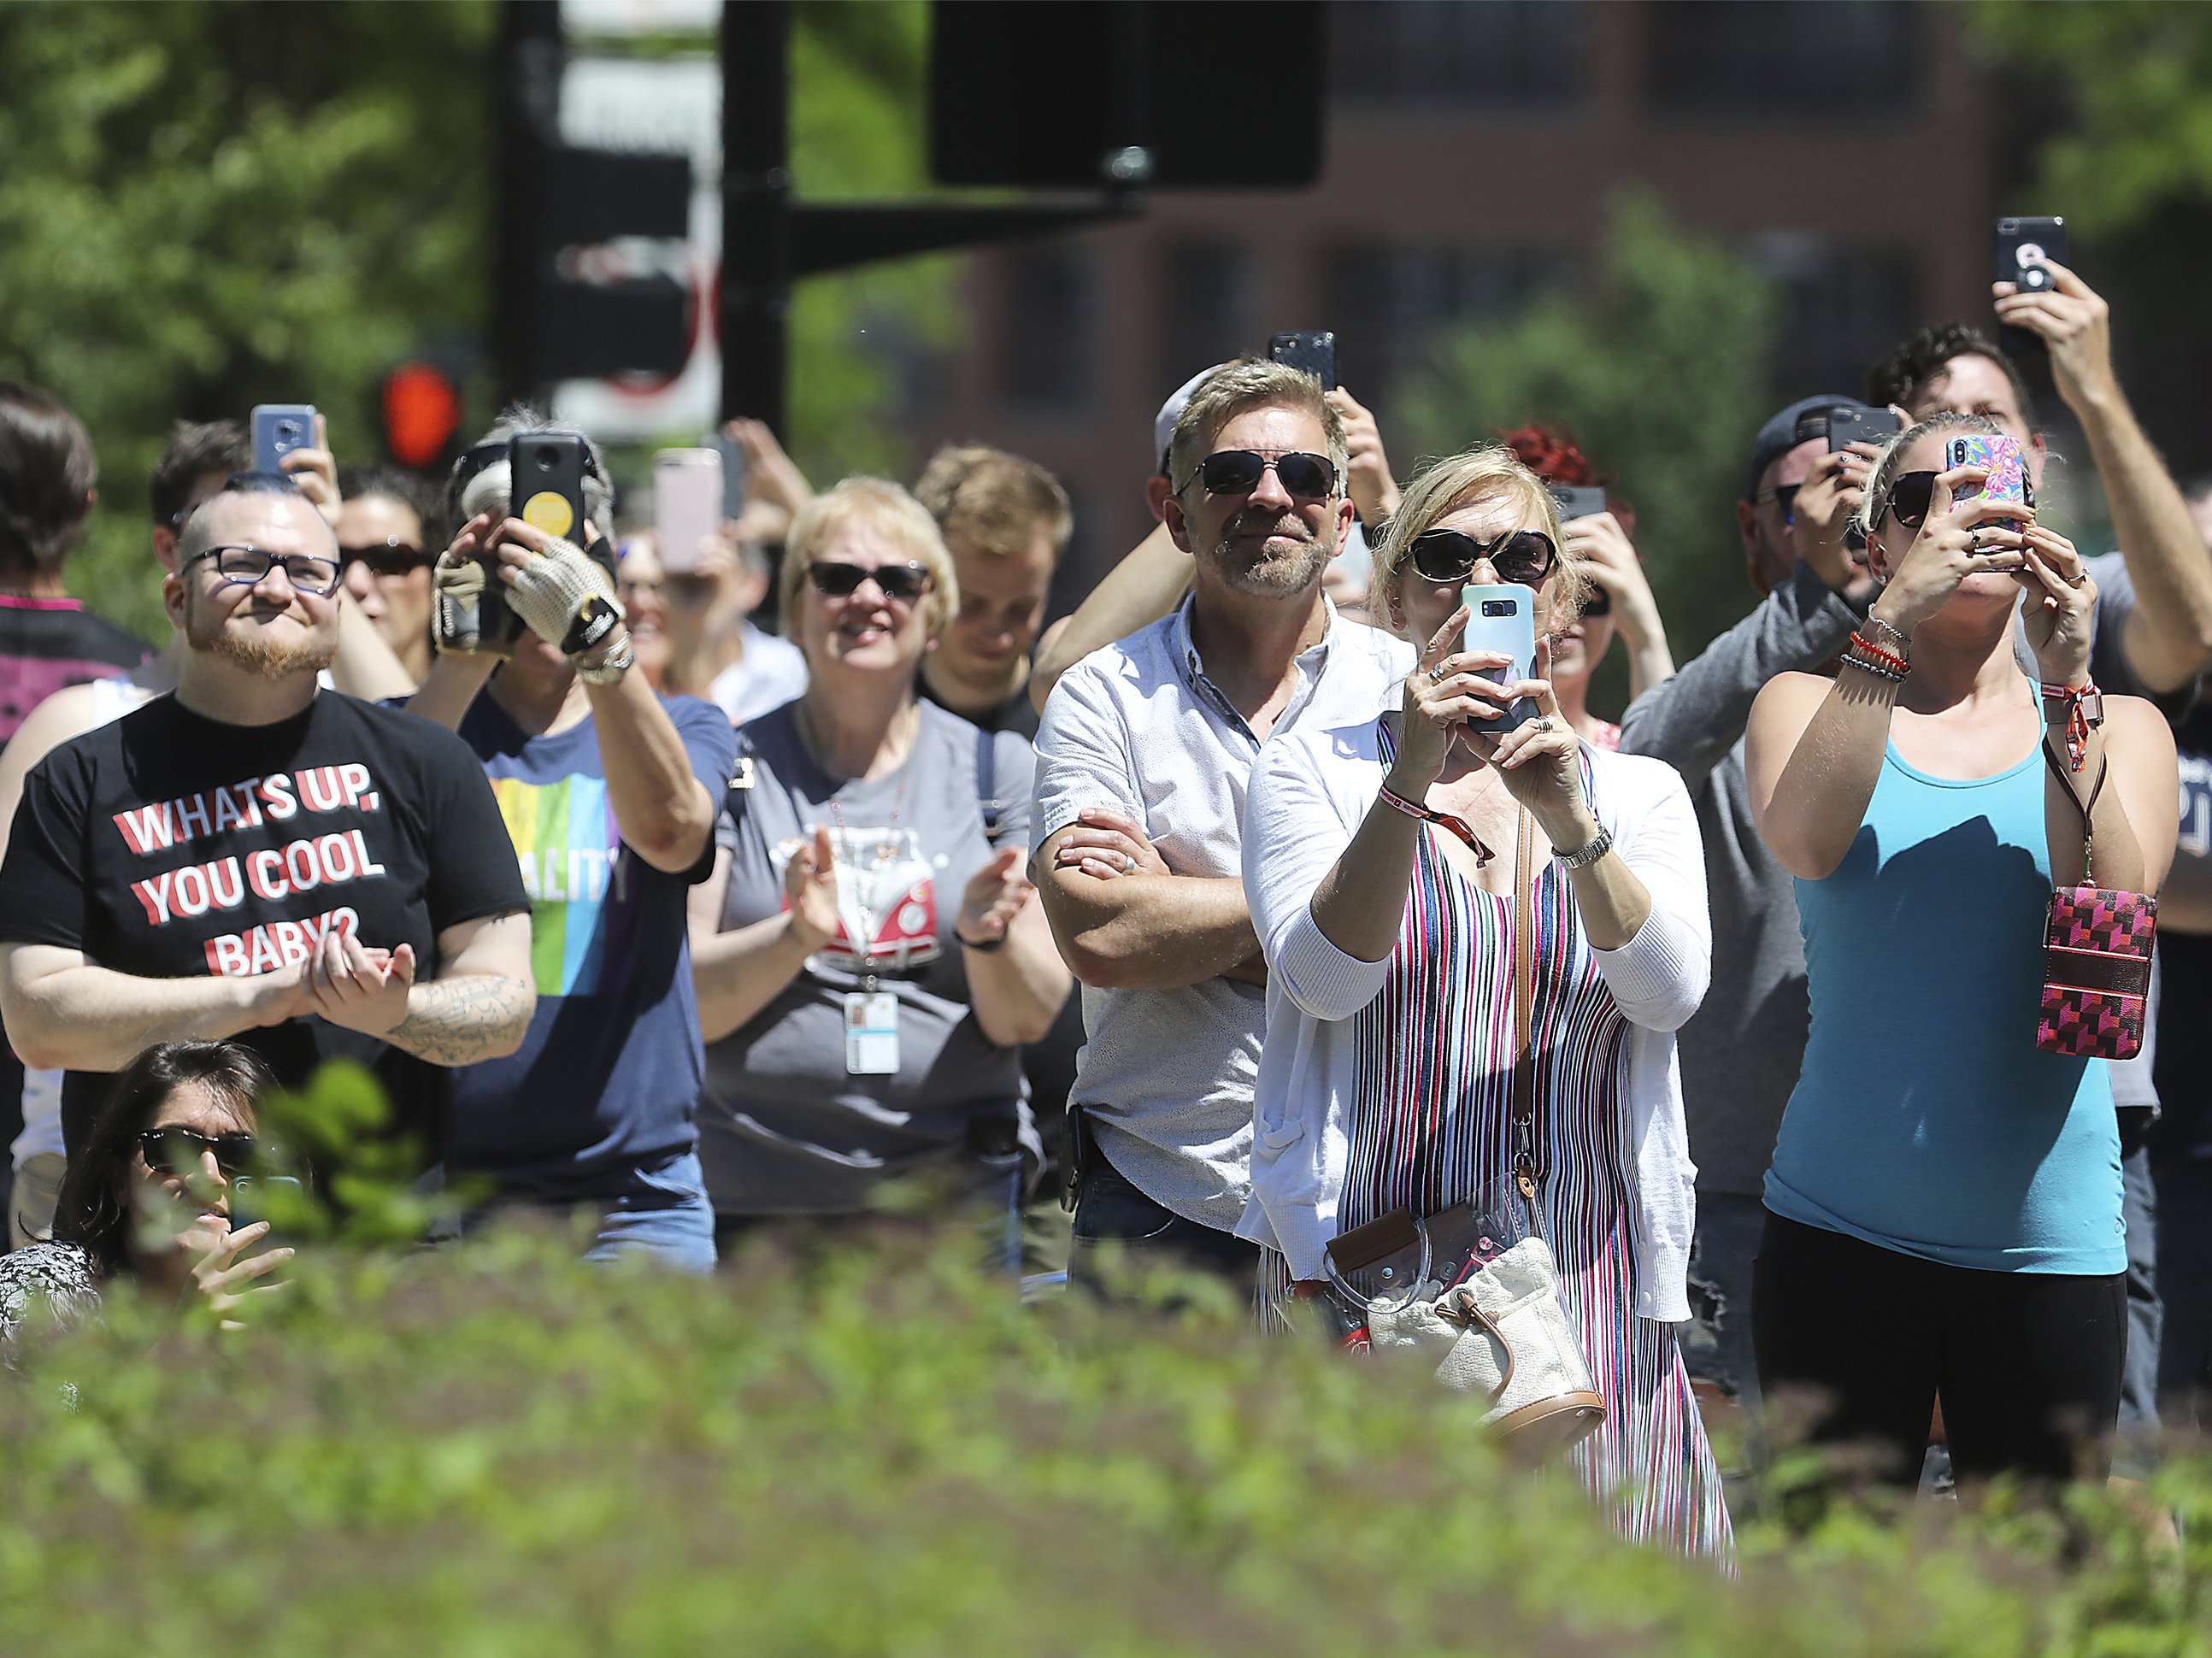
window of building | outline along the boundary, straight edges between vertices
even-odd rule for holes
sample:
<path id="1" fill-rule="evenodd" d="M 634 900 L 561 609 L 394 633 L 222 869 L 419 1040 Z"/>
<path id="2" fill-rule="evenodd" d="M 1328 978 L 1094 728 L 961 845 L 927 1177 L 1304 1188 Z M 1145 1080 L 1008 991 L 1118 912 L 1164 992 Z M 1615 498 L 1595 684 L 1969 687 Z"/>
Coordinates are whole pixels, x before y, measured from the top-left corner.
<path id="1" fill-rule="evenodd" d="M 1094 264 L 1089 250 L 1064 242 L 1015 250 L 1000 258 L 1001 295 L 997 373 L 1000 393 L 1009 404 L 1032 411 L 1078 412 L 1089 406 L 1095 392 L 1099 299 Z"/>
<path id="2" fill-rule="evenodd" d="M 1678 119 L 1779 119 L 1810 124 L 1841 113 L 1901 115 L 1918 107 L 1923 87 L 1922 57 L 1929 46 L 1922 8 L 1912 0 L 1789 0 L 1788 3 L 1745 4 L 1737 0 L 1652 0 L 1643 9 L 1646 98 L 1653 113 Z"/>
<path id="3" fill-rule="evenodd" d="M 1920 319 L 1918 263 L 1913 254 L 1905 250 L 1840 246 L 1824 235 L 1772 235 L 1753 240 L 1747 252 L 1780 284 L 1782 311 L 1774 357 L 1776 395 L 1788 399 L 1826 391 L 1863 397 L 1869 367 L 1881 355 L 1913 330 Z"/>
<path id="4" fill-rule="evenodd" d="M 1522 109 L 1531 106 L 1573 104 L 1587 94 L 1591 32 L 1589 0 L 1339 0 L 1331 11 L 1329 46 L 1336 98 L 1347 106 L 1395 109 L 1419 106 Z"/>
<path id="5" fill-rule="evenodd" d="M 1164 389 L 1176 387 L 1205 367 L 1260 349 L 1265 343 L 1255 337 L 1258 279 L 1256 261 L 1249 251 L 1232 243 L 1207 241 L 1181 243 L 1166 249 L 1161 263 L 1159 304 L 1161 359 L 1156 377 Z"/>
<path id="6" fill-rule="evenodd" d="M 1328 258 L 1323 282 L 1330 324 L 1336 330 L 1340 376 L 1354 395 L 1370 405 L 1393 397 L 1403 375 L 1427 362 L 1437 332 L 1451 325 L 1497 320 L 1512 315 L 1534 297 L 1572 279 L 1573 265 L 1568 256 L 1549 251 L 1455 245 L 1366 244 L 1341 248 Z"/>

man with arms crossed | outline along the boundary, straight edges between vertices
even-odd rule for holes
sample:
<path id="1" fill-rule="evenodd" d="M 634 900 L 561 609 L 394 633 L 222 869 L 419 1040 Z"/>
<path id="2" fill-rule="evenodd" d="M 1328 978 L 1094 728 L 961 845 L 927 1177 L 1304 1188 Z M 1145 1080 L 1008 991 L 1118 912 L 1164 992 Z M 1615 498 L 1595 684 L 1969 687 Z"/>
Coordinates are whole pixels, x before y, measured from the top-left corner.
<path id="1" fill-rule="evenodd" d="M 1411 647 L 1371 629 L 1339 619 L 1321 589 L 1323 573 L 1351 524 L 1345 425 L 1313 379 L 1268 361 L 1228 364 L 1199 386 L 1173 428 L 1163 519 L 1176 546 L 1192 559 L 1191 597 L 1167 617 L 1086 657 L 1062 675 L 1046 705 L 1038 741 L 1036 884 L 1057 941 L 1083 987 L 1086 1043 L 1074 1088 L 1077 1201 L 1073 1278 L 1095 1285 L 1101 1243 L 1166 1251 L 1251 1289 L 1257 1249 L 1233 1236 L 1249 1195 L 1254 1084 L 1265 1018 L 1262 967 L 1239 875 L 1244 788 L 1258 748 L 1276 731 L 1374 717 L 1412 666 Z"/>

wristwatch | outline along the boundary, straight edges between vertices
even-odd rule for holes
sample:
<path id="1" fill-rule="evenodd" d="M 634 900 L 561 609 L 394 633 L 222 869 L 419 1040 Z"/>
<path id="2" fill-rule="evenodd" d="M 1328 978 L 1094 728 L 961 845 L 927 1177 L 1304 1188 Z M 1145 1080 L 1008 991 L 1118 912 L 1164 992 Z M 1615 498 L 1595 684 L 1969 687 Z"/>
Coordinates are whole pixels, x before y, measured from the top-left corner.
<path id="1" fill-rule="evenodd" d="M 1554 848 L 1554 857 L 1560 867 L 1571 871 L 1584 867 L 1603 856 L 1613 848 L 1613 838 L 1610 830 L 1601 824 L 1595 837 L 1584 846 L 1571 853 L 1563 853 Z"/>

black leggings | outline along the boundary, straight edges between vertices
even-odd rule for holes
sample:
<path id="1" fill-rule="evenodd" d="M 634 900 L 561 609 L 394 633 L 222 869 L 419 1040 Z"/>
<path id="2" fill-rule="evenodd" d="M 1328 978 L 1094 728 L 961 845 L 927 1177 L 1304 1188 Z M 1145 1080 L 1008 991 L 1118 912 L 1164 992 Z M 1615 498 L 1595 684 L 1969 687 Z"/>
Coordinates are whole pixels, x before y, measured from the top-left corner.
<path id="1" fill-rule="evenodd" d="M 1881 1455 L 1875 1476 L 1909 1488 L 1917 1482 L 1938 1394 L 1954 1464 L 1962 1481 L 2011 1472 L 2047 1480 L 2105 1477 L 2119 1400 L 2126 1330 L 2125 1274 L 2087 1276 L 1987 1271 L 1941 1265 L 1768 1213 L 1753 1272 L 1753 1338 L 1757 1368 L 1769 1411 L 1787 1412 L 1790 1393 L 1826 1403 L 1809 1425 L 1816 1443 L 1871 1445 Z"/>

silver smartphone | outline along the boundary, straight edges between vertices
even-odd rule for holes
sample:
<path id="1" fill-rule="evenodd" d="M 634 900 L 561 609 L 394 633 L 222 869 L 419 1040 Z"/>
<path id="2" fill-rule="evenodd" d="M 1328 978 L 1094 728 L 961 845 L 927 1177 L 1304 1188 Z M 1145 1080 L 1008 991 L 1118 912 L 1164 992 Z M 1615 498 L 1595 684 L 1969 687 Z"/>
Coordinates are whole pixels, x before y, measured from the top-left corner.
<path id="1" fill-rule="evenodd" d="M 1520 584 L 1465 585 L 1462 597 L 1469 611 L 1462 647 L 1468 651 L 1489 651 L 1510 656 L 1511 665 L 1481 675 L 1502 684 L 1535 677 L 1535 592 Z M 1533 699 L 1523 697 L 1507 704 L 1503 716 L 1497 720 L 1479 722 L 1474 729 L 1496 735 L 1518 728 L 1538 715 Z"/>

